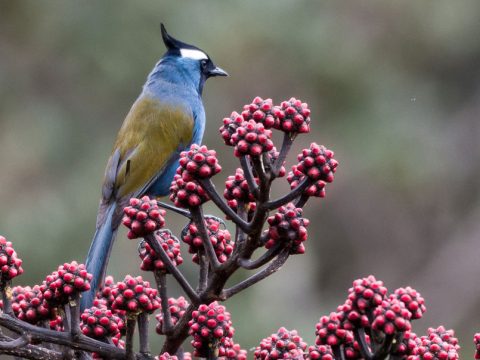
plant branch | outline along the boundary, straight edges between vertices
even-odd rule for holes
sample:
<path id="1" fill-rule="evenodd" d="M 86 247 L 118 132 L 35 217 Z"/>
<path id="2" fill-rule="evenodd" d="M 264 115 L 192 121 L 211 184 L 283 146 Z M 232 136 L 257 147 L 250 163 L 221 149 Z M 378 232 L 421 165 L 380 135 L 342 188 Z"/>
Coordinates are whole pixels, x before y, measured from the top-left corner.
<path id="1" fill-rule="evenodd" d="M 256 269 L 264 265 L 270 261 L 276 256 L 279 254 L 282 249 L 283 244 L 279 243 L 278 243 L 273 247 L 271 248 L 259 257 L 258 259 L 254 260 L 243 258 L 238 259 L 238 263 L 241 267 L 245 269 L 250 270 Z"/>
<path id="2" fill-rule="evenodd" d="M 143 312 L 144 313 L 139 314 L 137 321 L 138 321 L 139 341 L 139 348 L 140 354 L 145 355 L 150 355 L 149 342 L 149 335 L 148 330 L 149 318 L 147 313 Z"/>
<path id="3" fill-rule="evenodd" d="M 171 261 L 169 257 L 166 253 L 162 246 L 160 246 L 154 234 L 150 234 L 145 237 L 145 239 L 155 252 L 159 255 L 161 259 L 164 263 L 168 270 L 174 277 L 190 299 L 192 303 L 198 304 L 200 300 L 197 294 L 187 280 L 183 275 Z"/>
<path id="4" fill-rule="evenodd" d="M 167 288 L 167 276 L 165 272 L 161 271 L 155 271 L 154 274 L 161 301 L 161 308 L 163 320 L 162 331 L 166 335 L 170 334 L 173 330 L 173 326 L 170 312 L 169 308 Z"/>
<path id="5" fill-rule="evenodd" d="M 391 334 L 387 334 L 384 339 L 381 345 L 375 352 L 373 356 L 373 360 L 381 360 L 385 359 L 388 355 L 392 347 L 393 341 L 395 337 L 395 335 Z"/>
<path id="6" fill-rule="evenodd" d="M 364 328 L 361 328 L 355 327 L 353 331 L 355 340 L 358 342 L 360 352 L 363 358 L 367 360 L 372 360 L 373 356 L 373 355 L 370 349 L 366 340 L 365 332 Z"/>
<path id="7" fill-rule="evenodd" d="M 198 293 L 202 292 L 206 289 L 207 285 L 208 277 L 208 273 L 209 267 L 208 262 L 205 256 L 204 251 L 199 251 L 198 254 L 200 270 L 199 268 L 199 274 Z"/>
<path id="8" fill-rule="evenodd" d="M 11 355 L 20 358 L 42 360 L 63 360 L 63 355 L 59 352 L 41 347 L 27 344 L 21 347 L 13 349 L 1 348 L 0 351 L 1 354 Z M 0 341 L 5 342 L 16 341 L 9 337 L 4 335 L 0 335 Z"/>
<path id="9" fill-rule="evenodd" d="M 172 211 L 188 218 L 191 219 L 191 215 L 189 211 L 173 206 L 173 205 L 158 201 L 157 200 L 157 205 L 162 208 Z"/>
<path id="10" fill-rule="evenodd" d="M 125 341 L 126 359 L 129 360 L 134 360 L 135 358 L 133 347 L 134 335 L 136 323 L 136 316 L 127 315 L 126 328 L 126 337 Z"/>
<path id="11" fill-rule="evenodd" d="M 187 309 L 184 314 L 179 320 L 175 326 L 172 334 L 167 336 L 164 343 L 162 348 L 161 353 L 167 352 L 174 355 L 177 351 L 188 336 L 188 332 L 189 328 L 188 323 L 192 316 L 192 313 L 197 307 L 191 304 Z"/>
<path id="12" fill-rule="evenodd" d="M 266 268 L 253 275 L 239 283 L 223 291 L 220 297 L 225 300 L 231 297 L 241 291 L 253 285 L 271 275 L 277 271 L 281 268 L 288 258 L 290 254 L 288 249 L 284 249 Z"/>
<path id="13" fill-rule="evenodd" d="M 9 315 L 14 316 L 14 314 L 11 305 L 12 290 L 10 284 L 12 282 L 8 282 L 2 286 L 1 289 L 1 293 L 3 304 L 3 312 Z"/>
<path id="14" fill-rule="evenodd" d="M 211 268 L 215 272 L 221 265 L 218 259 L 209 236 L 208 231 L 205 224 L 205 219 L 203 213 L 202 207 L 200 205 L 199 207 L 191 208 L 192 220 L 197 226 L 200 236 L 202 240 L 204 250 Z"/>
<path id="15" fill-rule="evenodd" d="M 291 148 L 293 141 L 292 136 L 288 133 L 284 133 L 283 141 L 279 155 L 272 167 L 272 173 L 274 177 L 278 177 L 279 172 Z"/>
<path id="16" fill-rule="evenodd" d="M 10 330 L 19 334 L 25 334 L 29 336 L 32 342 L 38 342 L 38 341 L 56 344 L 66 346 L 76 350 L 81 350 L 91 352 L 95 352 L 101 356 L 113 359 L 125 359 L 125 351 L 116 347 L 94 339 L 84 336 L 86 335 L 80 334 L 75 338 L 69 333 L 55 331 L 38 327 L 17 319 L 7 314 L 0 314 L 0 325 Z"/>
<path id="17" fill-rule="evenodd" d="M 262 157 L 256 156 L 255 156 L 251 158 L 252 160 L 253 166 L 258 177 L 261 183 L 265 184 L 269 182 L 269 178 L 266 173 Z M 262 191 L 262 185 L 260 191 L 261 193 Z"/>
<path id="18" fill-rule="evenodd" d="M 278 208 L 290 202 L 302 194 L 305 189 L 310 185 L 312 181 L 307 177 L 305 177 L 296 188 L 284 196 L 276 200 L 271 201 L 265 204 L 265 207 L 270 210 Z"/>
<path id="19" fill-rule="evenodd" d="M 200 179 L 199 182 L 209 197 L 222 212 L 226 215 L 237 225 L 243 230 L 248 233 L 250 230 L 249 224 L 238 216 L 219 195 L 210 179 Z"/>
<path id="20" fill-rule="evenodd" d="M 26 335 L 24 334 L 19 337 L 13 340 L 9 341 L 0 341 L 0 351 L 17 349 L 26 345 L 30 343 L 30 338 Z"/>
<path id="21" fill-rule="evenodd" d="M 68 306 L 69 307 L 65 309 L 70 313 L 70 330 L 72 334 L 75 338 L 77 336 L 81 333 L 80 326 L 80 308 L 79 303 L 80 295 L 78 292 L 73 299 L 69 302 Z"/>
<path id="22" fill-rule="evenodd" d="M 345 355 L 344 346 L 342 343 L 341 345 L 331 346 L 334 356 L 336 360 L 344 360 L 346 359 Z"/>
<path id="23" fill-rule="evenodd" d="M 307 196 L 309 195 L 303 194 L 294 202 L 295 207 L 298 208 L 303 208 L 309 199 L 311 197 Z"/>
<path id="24" fill-rule="evenodd" d="M 247 157 L 246 155 L 240 157 L 240 163 L 242 167 L 244 174 L 246 180 L 250 191 L 254 196 L 256 199 L 258 196 L 258 186 L 252 172 L 250 161 Z"/>

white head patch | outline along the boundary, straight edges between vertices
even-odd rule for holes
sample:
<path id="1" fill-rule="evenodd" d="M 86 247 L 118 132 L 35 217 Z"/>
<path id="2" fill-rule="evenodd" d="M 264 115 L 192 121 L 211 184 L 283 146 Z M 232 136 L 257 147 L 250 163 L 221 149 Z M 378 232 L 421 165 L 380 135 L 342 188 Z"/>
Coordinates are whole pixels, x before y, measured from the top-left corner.
<path id="1" fill-rule="evenodd" d="M 208 59 L 208 57 L 203 51 L 195 49 L 180 49 L 180 53 L 182 57 L 187 58 L 193 59 L 195 60 Z"/>

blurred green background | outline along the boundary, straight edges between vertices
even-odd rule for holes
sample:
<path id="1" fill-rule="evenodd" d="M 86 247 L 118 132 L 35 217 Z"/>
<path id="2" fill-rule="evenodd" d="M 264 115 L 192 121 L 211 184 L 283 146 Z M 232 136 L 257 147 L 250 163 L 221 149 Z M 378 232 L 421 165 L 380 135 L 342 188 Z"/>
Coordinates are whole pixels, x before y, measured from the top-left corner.
<path id="1" fill-rule="evenodd" d="M 38 283 L 61 262 L 75 260 L 83 261 L 93 233 L 103 171 L 116 133 L 154 63 L 165 52 L 158 29 L 161 20 L 172 35 L 205 49 L 216 63 L 230 73 L 231 77 L 207 81 L 204 96 L 208 122 L 204 143 L 218 151 L 224 171 L 214 179 L 219 187 L 236 166 L 231 149 L 223 146 L 218 131 L 222 119 L 252 100 L 254 96 L 272 97 L 276 103 L 293 96 L 308 102 L 312 110 L 312 134 L 299 137 L 288 161 L 313 140 L 335 150 L 340 165 L 335 182 L 328 187 L 326 199 L 310 201 L 304 214 L 312 220 L 306 255 L 292 257 L 282 271 L 227 302 L 236 328 L 236 340 L 249 349 L 283 325 L 297 330 L 312 345 L 316 320 L 343 302 L 352 280 L 372 273 L 391 289 L 409 285 L 419 290 L 426 299 L 428 311 L 424 319 L 414 324 L 415 331 L 422 335 L 428 326 L 444 325 L 456 329 L 466 356 L 473 355 L 472 335 L 480 329 L 478 279 L 480 275 L 480 141 L 480 2 L 475 0 L 399 1 L 144 1 L 0 1 L 0 7 L 0 231 L 13 243 L 24 263 L 25 273 L 16 283 L 29 284 Z M 140 274 L 135 242 L 127 241 L 124 232 L 118 238 L 109 271 L 119 280 L 127 273 Z M 176 231 L 183 226 L 182 218 L 168 215 L 167 222 Z M 196 268 L 188 260 L 182 268 L 194 282 Z M 161 337 L 151 340 L 156 352 L 161 346 Z M 286 188 L 284 179 L 275 192 L 280 195 Z M 206 211 L 219 214 L 211 205 Z M 181 294 L 174 287 L 171 295 Z"/>

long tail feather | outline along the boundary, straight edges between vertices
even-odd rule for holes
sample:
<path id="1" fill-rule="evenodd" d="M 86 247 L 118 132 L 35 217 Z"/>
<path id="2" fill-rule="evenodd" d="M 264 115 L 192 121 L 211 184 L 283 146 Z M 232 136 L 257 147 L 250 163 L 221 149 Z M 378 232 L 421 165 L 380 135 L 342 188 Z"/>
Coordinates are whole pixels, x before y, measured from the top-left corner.
<path id="1" fill-rule="evenodd" d="M 107 209 L 104 223 L 98 227 L 93 239 L 87 256 L 86 265 L 87 271 L 93 275 L 91 283 L 91 287 L 90 291 L 82 293 L 81 306 L 82 311 L 92 306 L 95 295 L 98 289 L 103 283 L 110 254 L 118 226 L 114 225 L 113 217 L 116 209 L 116 204 L 114 203 Z"/>

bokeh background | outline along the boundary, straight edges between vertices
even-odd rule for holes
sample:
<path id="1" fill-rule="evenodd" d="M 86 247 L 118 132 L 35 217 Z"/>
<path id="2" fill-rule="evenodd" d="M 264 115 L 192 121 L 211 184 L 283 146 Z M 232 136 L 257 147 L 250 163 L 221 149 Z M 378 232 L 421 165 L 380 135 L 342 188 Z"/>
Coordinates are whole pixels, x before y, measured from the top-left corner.
<path id="1" fill-rule="evenodd" d="M 312 220 L 306 255 L 292 257 L 280 273 L 226 302 L 236 324 L 236 340 L 249 349 L 281 326 L 298 329 L 307 342 L 314 343 L 314 325 L 320 316 L 334 310 L 344 299 L 353 279 L 371 274 L 383 280 L 390 290 L 407 285 L 417 288 L 426 299 L 428 311 L 423 320 L 413 325 L 419 335 L 429 326 L 443 325 L 456 329 L 466 356 L 473 355 L 472 335 L 480 329 L 478 282 L 480 274 L 480 121 L 480 2 L 475 0 L 399 1 L 193 1 L 0 1 L 0 232 L 10 239 L 24 261 L 25 274 L 16 283 L 37 284 L 62 261 L 83 260 L 93 233 L 103 171 L 117 131 L 155 61 L 165 52 L 159 33 L 160 20 L 174 36 L 205 49 L 232 77 L 208 80 L 204 95 L 208 123 L 204 143 L 217 150 L 224 170 L 216 179 L 217 187 L 236 167 L 231 148 L 224 148 L 218 133 L 221 119 L 259 95 L 279 101 L 294 96 L 311 104 L 313 133 L 299 138 L 289 160 L 291 164 L 300 150 L 314 140 L 334 150 L 340 165 L 335 182 L 328 187 L 326 199 L 310 201 L 304 214 Z M 135 242 L 127 241 L 124 232 L 118 237 L 109 272 L 120 280 L 127 273 L 140 274 Z M 182 219 L 169 215 L 168 223 L 176 231 L 183 226 Z M 183 269 L 193 281 L 196 268 L 187 260 Z M 151 339 L 156 352 L 160 348 L 161 338 Z M 277 195 L 286 190 L 285 182 L 276 188 Z M 211 205 L 206 211 L 219 215 Z"/>

